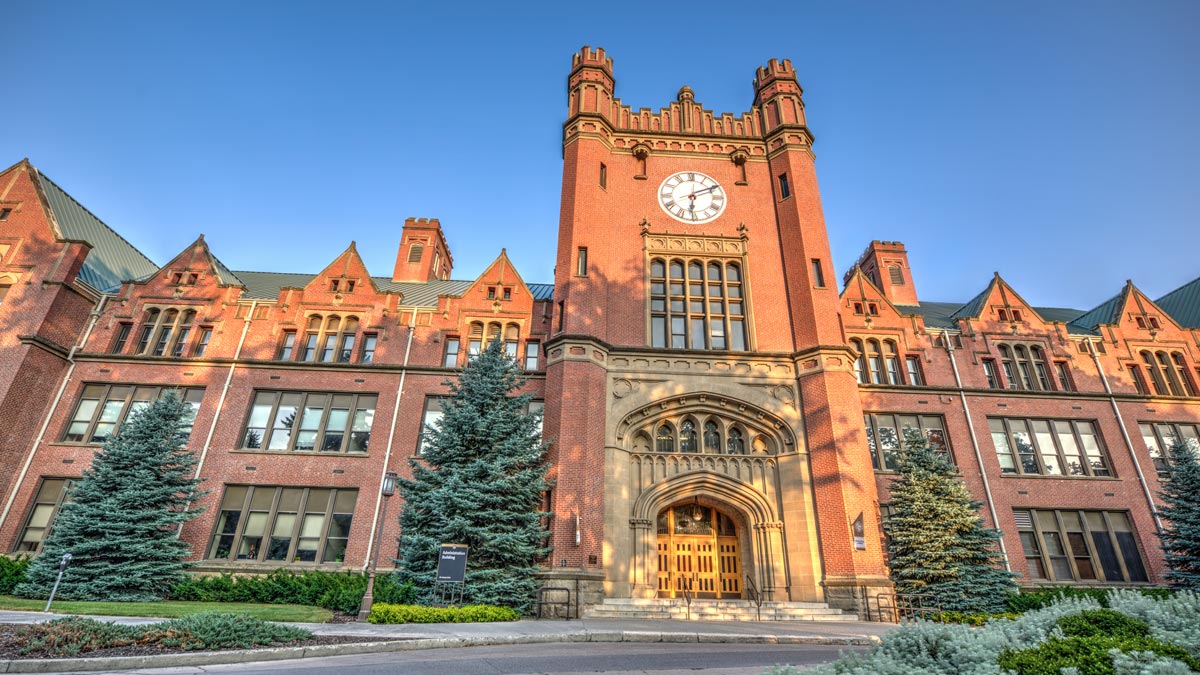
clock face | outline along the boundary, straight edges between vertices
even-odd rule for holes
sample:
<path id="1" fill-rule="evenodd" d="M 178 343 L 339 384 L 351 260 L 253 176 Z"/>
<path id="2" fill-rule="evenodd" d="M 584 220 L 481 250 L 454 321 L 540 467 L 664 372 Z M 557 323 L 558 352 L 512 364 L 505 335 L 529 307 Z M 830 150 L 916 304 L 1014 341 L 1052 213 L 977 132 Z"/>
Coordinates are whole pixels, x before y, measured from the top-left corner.
<path id="1" fill-rule="evenodd" d="M 721 215 L 727 203 L 727 197 L 722 186 L 709 176 L 696 172 L 681 172 L 670 176 L 660 185 L 658 197 L 660 205 L 668 215 L 683 222 L 700 223 L 710 221 Z"/>

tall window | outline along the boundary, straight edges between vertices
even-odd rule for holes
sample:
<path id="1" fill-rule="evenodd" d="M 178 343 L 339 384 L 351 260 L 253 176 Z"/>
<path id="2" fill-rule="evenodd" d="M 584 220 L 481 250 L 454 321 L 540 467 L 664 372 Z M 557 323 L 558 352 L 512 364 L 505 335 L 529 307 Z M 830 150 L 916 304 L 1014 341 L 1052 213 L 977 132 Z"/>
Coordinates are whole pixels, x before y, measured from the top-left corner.
<path id="1" fill-rule="evenodd" d="M 849 343 L 858 354 L 854 364 L 857 382 L 864 384 L 880 384 L 901 385 L 905 384 L 905 375 L 901 368 L 901 358 L 895 342 L 891 340 L 879 340 L 873 339 L 861 340 L 853 337 Z M 909 371 L 908 384 L 922 384 L 918 357 L 908 355 L 905 359 L 905 369 Z"/>
<path id="2" fill-rule="evenodd" d="M 428 446 L 427 430 L 429 427 L 438 428 L 444 415 L 444 406 L 446 399 L 442 397 L 431 396 L 426 398 L 421 428 L 418 437 L 418 454 L 423 454 Z"/>
<path id="3" fill-rule="evenodd" d="M 528 371 L 534 371 L 538 369 L 539 361 L 539 357 L 540 343 L 536 342 L 527 342 L 525 348 L 525 354 L 524 369 Z"/>
<path id="4" fill-rule="evenodd" d="M 179 357 L 183 355 L 196 313 L 194 310 L 180 310 L 172 309 L 162 310 L 155 308 L 147 311 L 143 321 L 134 353 L 143 355 Z M 121 341 L 122 349 L 125 343 Z"/>
<path id="5" fill-rule="evenodd" d="M 242 438 L 242 448 L 305 452 L 317 451 L 329 452 L 365 453 L 368 449 L 377 397 L 373 395 L 268 391 L 257 391 L 255 396 Z"/>
<path id="6" fill-rule="evenodd" d="M 815 258 L 810 260 L 813 285 L 817 287 L 824 287 L 825 283 L 822 265 L 820 258 Z"/>
<path id="7" fill-rule="evenodd" d="M 910 355 L 905 358 L 906 369 L 908 380 L 909 385 L 919 386 L 924 384 L 920 363 L 920 357 Z"/>
<path id="8" fill-rule="evenodd" d="M 989 418 L 989 428 L 996 450 L 1002 473 L 1042 475 L 1109 477 L 1112 473 L 1093 421 L 995 418 Z"/>
<path id="9" fill-rule="evenodd" d="M 650 278 L 651 345 L 658 348 L 727 350 L 742 351 L 746 350 L 745 303 L 741 266 L 734 262 L 654 258 L 650 264 Z"/>
<path id="10" fill-rule="evenodd" d="M 453 368 L 457 367 L 460 348 L 460 339 L 457 337 L 447 337 L 445 345 L 445 349 L 443 359 L 443 367 Z"/>
<path id="11" fill-rule="evenodd" d="M 468 339 L 468 360 L 478 355 L 482 352 L 483 338 L 483 334 L 484 328 L 482 323 L 478 322 L 470 323 Z"/>
<path id="12" fill-rule="evenodd" d="M 377 344 L 377 334 L 364 334 L 363 343 L 359 363 L 373 363 Z"/>
<path id="13" fill-rule="evenodd" d="M 504 353 L 510 358 L 515 360 L 518 356 L 519 328 L 516 324 L 508 324 L 505 329 L 504 338 Z"/>
<path id="14" fill-rule="evenodd" d="M 998 348 L 1005 377 L 1010 388 L 1029 390 L 1053 390 L 1048 367 L 1041 347 L 1034 345 L 1028 346 L 1020 344 L 1015 345 L 1001 344 Z"/>
<path id="15" fill-rule="evenodd" d="M 202 327 L 198 336 L 196 344 L 193 350 L 193 357 L 202 357 L 205 355 L 208 345 L 211 340 L 213 329 L 210 327 Z"/>
<path id="16" fill-rule="evenodd" d="M 49 534 L 61 506 L 66 498 L 67 492 L 73 483 L 72 479 L 43 477 L 21 534 L 14 547 L 14 552 L 38 553 Z"/>
<path id="17" fill-rule="evenodd" d="M 296 338 L 296 331 L 287 331 L 283 333 L 278 360 L 290 361 L 293 357 Z"/>
<path id="18" fill-rule="evenodd" d="M 62 437 L 62 442 L 81 443 L 102 443 L 117 430 L 129 415 L 148 406 L 169 391 L 174 391 L 189 407 L 185 420 L 185 433 L 190 435 L 191 427 L 203 397 L 204 388 L 176 389 L 172 387 L 101 384 L 86 384 L 71 419 Z"/>
<path id="19" fill-rule="evenodd" d="M 1183 355 L 1177 352 L 1169 353 L 1162 351 L 1155 352 L 1141 351 L 1140 355 L 1150 376 L 1155 394 L 1166 396 L 1196 396 L 1196 387 L 1191 380 Z"/>
<path id="20" fill-rule="evenodd" d="M 579 247 L 577 250 L 577 263 L 576 276 L 586 276 L 588 269 L 588 261 L 587 259 L 588 251 L 586 247 Z"/>
<path id="21" fill-rule="evenodd" d="M 1013 513 L 1027 565 L 1029 579 L 1054 582 L 1089 582 L 1094 583 L 1147 582 L 1148 578 L 1128 513 L 1120 511 L 1037 510 L 1015 509 Z"/>
<path id="22" fill-rule="evenodd" d="M 890 471 L 896 469 L 896 455 L 905 440 L 905 432 L 911 429 L 920 431 L 930 444 L 942 452 L 950 453 L 945 432 L 943 419 L 939 416 L 870 413 L 864 415 L 865 427 L 869 447 L 875 471 Z"/>
<path id="23" fill-rule="evenodd" d="M 696 416 L 689 415 L 680 420 L 659 422 L 635 433 L 635 452 L 677 453 L 697 453 L 743 455 L 748 452 L 748 441 L 755 436 L 737 422 L 715 416 Z M 754 452 L 771 453 L 766 441 L 760 436 Z"/>
<path id="24" fill-rule="evenodd" d="M 420 242 L 415 242 L 411 244 L 409 254 L 407 260 L 408 263 L 417 263 L 421 261 L 423 254 L 424 244 Z"/>
<path id="25" fill-rule="evenodd" d="M 123 352 L 128 340 L 132 327 L 132 323 L 120 323 L 118 327 L 116 335 L 110 353 L 115 354 L 119 354 Z"/>
<path id="26" fill-rule="evenodd" d="M 301 360 L 308 362 L 339 363 L 348 363 L 352 360 L 359 320 L 355 316 L 342 317 L 335 315 L 324 317 L 320 315 L 311 315 L 308 320 Z"/>
<path id="27" fill-rule="evenodd" d="M 1069 367 L 1066 361 L 1055 361 L 1054 366 L 1055 372 L 1058 379 L 1058 386 L 1061 391 L 1075 391 L 1075 387 L 1071 376 Z"/>
<path id="28" fill-rule="evenodd" d="M 1168 476 L 1171 459 L 1171 451 L 1178 443 L 1186 444 L 1195 452 L 1200 452 L 1200 426 L 1193 424 L 1183 423 L 1141 422 L 1139 426 L 1142 436 L 1159 477 L 1164 478 Z"/>
<path id="29" fill-rule="evenodd" d="M 989 388 L 994 389 L 999 389 L 1003 388 L 994 359 L 983 359 L 982 362 L 987 382 Z"/>
<path id="30" fill-rule="evenodd" d="M 257 486 L 226 486 L 207 558 L 256 562 L 315 563 L 343 563 L 357 499 L 357 489 Z"/>
<path id="31" fill-rule="evenodd" d="M 790 187 L 787 174 L 783 173 L 778 176 L 780 194 L 780 198 L 783 199 L 790 197 Z"/>

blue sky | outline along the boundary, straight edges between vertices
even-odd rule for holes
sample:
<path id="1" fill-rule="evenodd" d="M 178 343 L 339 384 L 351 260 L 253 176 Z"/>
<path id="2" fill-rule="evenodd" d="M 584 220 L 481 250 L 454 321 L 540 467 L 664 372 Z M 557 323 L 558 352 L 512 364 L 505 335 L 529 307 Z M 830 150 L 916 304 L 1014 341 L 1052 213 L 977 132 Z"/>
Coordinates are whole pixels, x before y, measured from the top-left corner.
<path id="1" fill-rule="evenodd" d="M 0 113 L 0 165 L 26 157 L 161 265 L 203 231 L 218 256 L 235 269 L 316 272 L 355 238 L 372 273 L 389 276 L 405 216 L 440 217 L 454 253 L 456 277 L 472 278 L 505 246 L 527 280 L 551 282 L 561 183 L 561 132 L 570 55 L 584 44 L 605 47 L 614 59 L 618 94 L 628 105 L 659 108 L 687 83 L 705 108 L 738 113 L 749 108 L 753 70 L 771 57 L 792 59 L 804 87 L 828 226 L 839 276 L 872 238 L 906 242 L 922 299 L 965 301 L 984 287 L 996 269 L 1033 304 L 1088 308 L 1116 293 L 1127 277 L 1155 297 L 1200 275 L 1200 75 L 1200 2 L 836 3 L 660 3 L 579 3 L 576 9 L 536 11 L 518 3 L 454 6 L 453 12 L 416 11 L 398 3 L 100 3 L 22 2 L 7 6 L 0 58 L 6 74 Z"/>

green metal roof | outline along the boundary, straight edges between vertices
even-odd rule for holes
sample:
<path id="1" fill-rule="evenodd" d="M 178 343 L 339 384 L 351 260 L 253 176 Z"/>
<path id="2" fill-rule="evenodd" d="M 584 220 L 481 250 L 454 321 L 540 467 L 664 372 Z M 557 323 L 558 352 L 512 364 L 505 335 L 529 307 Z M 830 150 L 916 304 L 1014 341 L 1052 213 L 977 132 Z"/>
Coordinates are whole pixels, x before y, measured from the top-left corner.
<path id="1" fill-rule="evenodd" d="M 980 313 L 992 287 L 994 281 L 976 296 L 956 310 L 950 317 L 954 319 L 967 319 L 979 317 Z"/>
<path id="2" fill-rule="evenodd" d="M 434 280 L 427 282 L 395 282 L 385 277 L 371 277 L 379 291 L 401 293 L 403 297 L 402 305 L 435 307 L 439 296 L 460 296 L 473 284 L 474 280 Z M 250 299 L 276 299 L 281 289 L 286 287 L 303 288 L 314 278 L 315 274 L 236 271 L 231 273 L 243 283 L 247 290 L 243 297 Z M 528 284 L 535 300 L 550 300 L 553 296 L 554 284 Z"/>
<path id="3" fill-rule="evenodd" d="M 151 260 L 85 208 L 44 174 L 39 171 L 38 175 L 54 218 L 63 237 L 67 239 L 87 241 L 92 247 L 79 276 L 84 282 L 101 291 L 115 290 L 122 282 L 143 277 L 154 273 L 159 269 Z"/>
<path id="4" fill-rule="evenodd" d="M 1120 308 L 1126 291 L 1124 288 L 1121 292 L 1092 309 L 1084 313 L 1072 320 L 1072 325 L 1082 328 L 1093 330 L 1102 325 L 1116 324 L 1116 314 Z"/>
<path id="5" fill-rule="evenodd" d="M 1155 301 L 1157 305 L 1171 316 L 1180 325 L 1189 328 L 1200 328 L 1200 278 L 1197 278 L 1170 292 Z"/>

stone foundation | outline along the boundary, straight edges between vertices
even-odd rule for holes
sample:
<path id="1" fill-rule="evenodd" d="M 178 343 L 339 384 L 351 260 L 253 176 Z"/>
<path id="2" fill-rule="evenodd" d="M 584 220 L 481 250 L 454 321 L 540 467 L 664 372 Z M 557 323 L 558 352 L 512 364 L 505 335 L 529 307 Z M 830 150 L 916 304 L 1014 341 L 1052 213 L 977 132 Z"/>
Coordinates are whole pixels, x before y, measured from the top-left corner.
<path id="1" fill-rule="evenodd" d="M 605 599 L 604 586 L 605 575 L 602 571 L 559 567 L 561 568 L 548 568 L 536 574 L 543 587 L 568 588 L 571 592 L 571 618 L 579 618 L 585 608 L 601 603 Z M 562 618 L 562 608 L 550 606 L 542 616 L 549 617 Z M 548 595 L 546 599 L 552 601 L 561 599 L 562 593 Z"/>
<path id="2" fill-rule="evenodd" d="M 894 605 L 894 586 L 890 579 L 883 577 L 828 577 L 821 583 L 825 590 L 825 601 L 830 607 L 855 612 L 863 620 L 880 620 L 880 595 L 886 595 L 882 600 L 884 606 Z"/>

